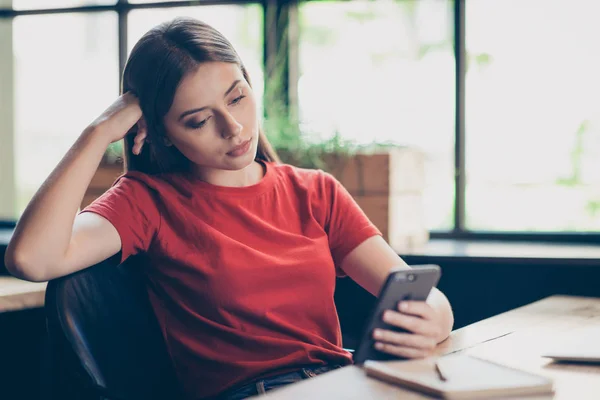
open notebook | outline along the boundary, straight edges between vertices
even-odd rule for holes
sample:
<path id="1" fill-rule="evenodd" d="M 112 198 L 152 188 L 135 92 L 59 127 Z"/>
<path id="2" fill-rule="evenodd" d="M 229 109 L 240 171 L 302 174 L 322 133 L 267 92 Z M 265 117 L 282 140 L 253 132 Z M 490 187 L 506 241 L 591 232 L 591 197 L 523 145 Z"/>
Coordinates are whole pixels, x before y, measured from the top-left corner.
<path id="1" fill-rule="evenodd" d="M 364 365 L 364 369 L 368 375 L 388 382 L 436 396 L 448 399 L 475 399 L 504 396 L 544 395 L 553 393 L 553 382 L 548 378 L 497 364 L 489 361 L 462 354 L 453 354 L 445 357 L 403 361 L 367 361 Z"/>

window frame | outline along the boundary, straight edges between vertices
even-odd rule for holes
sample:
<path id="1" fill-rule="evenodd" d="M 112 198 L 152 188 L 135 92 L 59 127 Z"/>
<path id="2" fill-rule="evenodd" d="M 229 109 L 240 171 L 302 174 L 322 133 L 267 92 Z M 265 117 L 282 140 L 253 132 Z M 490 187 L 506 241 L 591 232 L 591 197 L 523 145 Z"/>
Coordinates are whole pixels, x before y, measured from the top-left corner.
<path id="1" fill-rule="evenodd" d="M 63 8 L 22 10 L 0 9 L 0 19 L 12 19 L 16 16 L 72 13 L 116 12 L 118 16 L 118 52 L 119 72 L 121 77 L 127 56 L 127 31 L 128 15 L 131 10 L 211 5 L 244 4 L 261 4 L 263 8 L 264 23 L 263 28 L 263 58 L 265 73 L 265 81 L 269 78 L 275 56 L 280 50 L 285 52 L 285 71 L 283 75 L 285 80 L 281 86 L 286 92 L 283 97 L 287 100 L 288 111 L 294 112 L 297 105 L 297 86 L 298 70 L 297 65 L 298 41 L 288 39 L 297 37 L 298 21 L 298 14 L 297 10 L 299 2 L 316 1 L 320 0 L 205 0 L 160 2 L 133 4 L 125 0 L 119 0 L 113 5 L 94 5 Z M 465 195 L 466 191 L 465 108 L 466 49 L 465 22 L 466 0 L 453 0 L 454 18 L 455 88 L 455 141 L 454 164 L 455 174 L 454 193 L 455 197 L 453 229 L 446 231 L 431 231 L 431 238 L 446 239 L 512 241 L 527 241 L 565 243 L 584 243 L 593 244 L 600 243 L 600 232 L 489 232 L 468 230 L 465 225 L 466 217 Z M 10 229 L 15 227 L 16 221 L 0 220 L 0 229 Z"/>

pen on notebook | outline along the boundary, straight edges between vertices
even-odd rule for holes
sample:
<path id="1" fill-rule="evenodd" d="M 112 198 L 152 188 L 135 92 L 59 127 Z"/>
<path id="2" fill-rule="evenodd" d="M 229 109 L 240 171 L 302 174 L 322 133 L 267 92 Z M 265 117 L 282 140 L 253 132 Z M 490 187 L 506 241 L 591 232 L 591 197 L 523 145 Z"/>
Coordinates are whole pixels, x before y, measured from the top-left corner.
<path id="1" fill-rule="evenodd" d="M 447 375 L 445 374 L 440 366 L 439 362 L 435 362 L 434 364 L 436 373 L 441 381 L 447 381 Z"/>

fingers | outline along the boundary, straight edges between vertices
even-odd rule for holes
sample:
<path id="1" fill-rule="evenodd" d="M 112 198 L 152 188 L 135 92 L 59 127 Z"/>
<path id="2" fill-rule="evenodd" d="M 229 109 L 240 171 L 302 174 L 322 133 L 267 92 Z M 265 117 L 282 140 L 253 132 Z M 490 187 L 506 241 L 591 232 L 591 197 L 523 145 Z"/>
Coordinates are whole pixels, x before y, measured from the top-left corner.
<path id="1" fill-rule="evenodd" d="M 406 330 L 406 333 L 383 329 L 376 329 L 373 333 L 373 337 L 376 341 L 375 348 L 380 351 L 400 357 L 409 358 L 417 358 L 426 357 L 432 354 L 437 345 L 437 339 L 440 335 L 439 319 L 437 313 L 430 305 L 423 301 L 403 301 L 398 306 L 398 311 L 388 310 L 383 314 L 383 321 L 389 325 Z"/>
<path id="2" fill-rule="evenodd" d="M 423 335 L 428 337 L 435 338 L 439 336 L 439 329 L 434 320 L 426 319 L 389 310 L 384 313 L 383 320 L 384 322 L 395 327 L 401 328 L 413 333 Z"/>
<path id="3" fill-rule="evenodd" d="M 432 306 L 427 303 L 423 301 L 404 301 L 398 304 L 398 310 L 403 313 L 412 315 L 431 320 L 436 318 L 436 313 Z"/>
<path id="4" fill-rule="evenodd" d="M 402 347 L 407 347 L 419 349 L 430 352 L 435 348 L 437 344 L 434 338 L 426 336 L 407 333 L 401 333 L 387 330 L 377 329 L 373 332 L 374 339 L 380 342 Z"/>
<path id="5" fill-rule="evenodd" d="M 401 346 L 397 346 L 392 344 L 377 342 L 374 347 L 379 351 L 387 353 L 396 356 L 406 358 L 424 358 L 430 356 L 432 351 L 423 349 L 408 347 Z"/>
<path id="6" fill-rule="evenodd" d="M 139 155 L 141 152 L 142 147 L 144 143 L 144 139 L 146 138 L 146 134 L 140 131 L 139 130 L 134 139 L 134 145 L 132 149 L 132 151 L 135 155 Z"/>
<path id="7" fill-rule="evenodd" d="M 134 139 L 134 145 L 132 149 L 133 154 L 138 155 L 140 154 L 143 145 L 147 136 L 147 127 L 145 122 L 142 117 L 138 123 L 137 122 L 138 127 L 138 130 Z"/>

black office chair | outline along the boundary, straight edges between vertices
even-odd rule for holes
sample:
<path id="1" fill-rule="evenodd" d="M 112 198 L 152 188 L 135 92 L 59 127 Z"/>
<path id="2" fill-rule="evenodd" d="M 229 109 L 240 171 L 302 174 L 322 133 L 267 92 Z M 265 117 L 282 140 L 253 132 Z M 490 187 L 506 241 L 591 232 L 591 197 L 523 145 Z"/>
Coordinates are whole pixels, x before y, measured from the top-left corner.
<path id="1" fill-rule="evenodd" d="M 122 264 L 114 257 L 82 271 L 49 282 L 46 293 L 45 303 L 48 332 L 50 377 L 47 384 L 52 399 L 107 399 L 112 400 L 147 399 L 177 399 L 182 398 L 158 323 L 150 305 L 140 268 L 143 261 L 142 256 L 135 256 Z"/>

